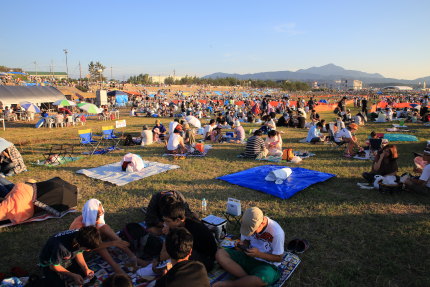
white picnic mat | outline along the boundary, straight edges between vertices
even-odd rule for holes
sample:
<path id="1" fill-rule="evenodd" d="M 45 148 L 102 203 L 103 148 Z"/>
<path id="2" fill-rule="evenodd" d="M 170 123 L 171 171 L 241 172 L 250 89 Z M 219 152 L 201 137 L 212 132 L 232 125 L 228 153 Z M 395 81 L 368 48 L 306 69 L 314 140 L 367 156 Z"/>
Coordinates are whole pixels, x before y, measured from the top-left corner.
<path id="1" fill-rule="evenodd" d="M 98 179 L 104 181 L 106 181 L 119 186 L 122 186 L 134 181 L 139 180 L 151 176 L 174 169 L 181 168 L 177 165 L 172 165 L 155 162 L 148 162 L 144 161 L 150 165 L 142 170 L 143 171 L 130 173 L 121 170 L 121 162 L 118 162 L 94 168 L 90 169 L 83 169 L 76 171 L 76 173 L 83 174 L 89 177 Z"/>

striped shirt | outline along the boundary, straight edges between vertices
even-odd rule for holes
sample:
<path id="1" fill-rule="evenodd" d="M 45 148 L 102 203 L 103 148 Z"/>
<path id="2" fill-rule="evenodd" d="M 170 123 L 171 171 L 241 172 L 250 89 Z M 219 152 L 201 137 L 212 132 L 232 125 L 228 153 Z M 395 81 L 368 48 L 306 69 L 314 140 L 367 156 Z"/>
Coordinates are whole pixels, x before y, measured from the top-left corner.
<path id="1" fill-rule="evenodd" d="M 261 137 L 255 136 L 251 136 L 247 141 L 246 147 L 245 150 L 245 157 L 250 158 L 255 158 L 264 148 L 264 141 Z"/>

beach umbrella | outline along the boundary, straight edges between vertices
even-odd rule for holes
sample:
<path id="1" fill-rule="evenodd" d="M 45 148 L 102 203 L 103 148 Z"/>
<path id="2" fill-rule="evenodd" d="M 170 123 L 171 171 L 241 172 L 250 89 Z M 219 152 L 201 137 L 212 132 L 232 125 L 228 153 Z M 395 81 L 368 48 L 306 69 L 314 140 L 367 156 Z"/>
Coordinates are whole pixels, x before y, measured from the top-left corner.
<path id="1" fill-rule="evenodd" d="M 74 102 L 64 99 L 60 100 L 58 100 L 53 103 L 53 105 L 60 106 L 72 106 L 77 105 Z"/>
<path id="2" fill-rule="evenodd" d="M 95 105 L 90 103 L 82 103 L 82 105 L 78 104 L 79 108 L 82 110 L 86 111 L 88 113 L 96 114 L 100 113 L 100 109 Z"/>
<path id="3" fill-rule="evenodd" d="M 39 106 L 38 108 L 35 104 L 28 102 L 22 102 L 24 103 L 20 103 L 21 107 L 25 109 L 27 111 L 35 113 L 39 113 L 41 112 L 39 108 Z"/>

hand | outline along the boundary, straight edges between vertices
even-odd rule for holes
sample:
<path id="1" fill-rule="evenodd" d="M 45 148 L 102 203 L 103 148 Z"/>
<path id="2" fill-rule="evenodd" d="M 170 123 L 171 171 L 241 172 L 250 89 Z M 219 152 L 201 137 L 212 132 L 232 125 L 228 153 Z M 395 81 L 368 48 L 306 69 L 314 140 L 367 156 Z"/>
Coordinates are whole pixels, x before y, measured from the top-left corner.
<path id="1" fill-rule="evenodd" d="M 70 276 L 73 280 L 75 284 L 81 286 L 84 282 L 83 278 L 78 274 L 72 273 L 71 272 Z"/>
<path id="2" fill-rule="evenodd" d="M 244 251 L 246 255 L 250 256 L 251 257 L 260 257 L 260 251 L 256 248 L 250 248 Z"/>
<path id="3" fill-rule="evenodd" d="M 93 276 L 94 278 L 94 271 L 90 269 L 87 267 L 84 271 L 84 272 L 86 276 L 87 277 L 91 279 Z"/>

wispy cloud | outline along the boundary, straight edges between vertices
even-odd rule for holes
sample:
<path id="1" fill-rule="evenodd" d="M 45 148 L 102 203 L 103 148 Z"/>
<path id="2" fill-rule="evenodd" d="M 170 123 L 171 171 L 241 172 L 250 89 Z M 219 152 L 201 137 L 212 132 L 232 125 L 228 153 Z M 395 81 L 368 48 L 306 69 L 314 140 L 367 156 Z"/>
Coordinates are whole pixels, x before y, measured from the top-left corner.
<path id="1" fill-rule="evenodd" d="M 292 22 L 291 22 L 289 23 L 288 23 L 276 25 L 273 28 L 274 31 L 278 33 L 284 33 L 290 36 L 299 35 L 299 34 L 303 34 L 304 32 L 297 29 L 297 24 Z"/>

